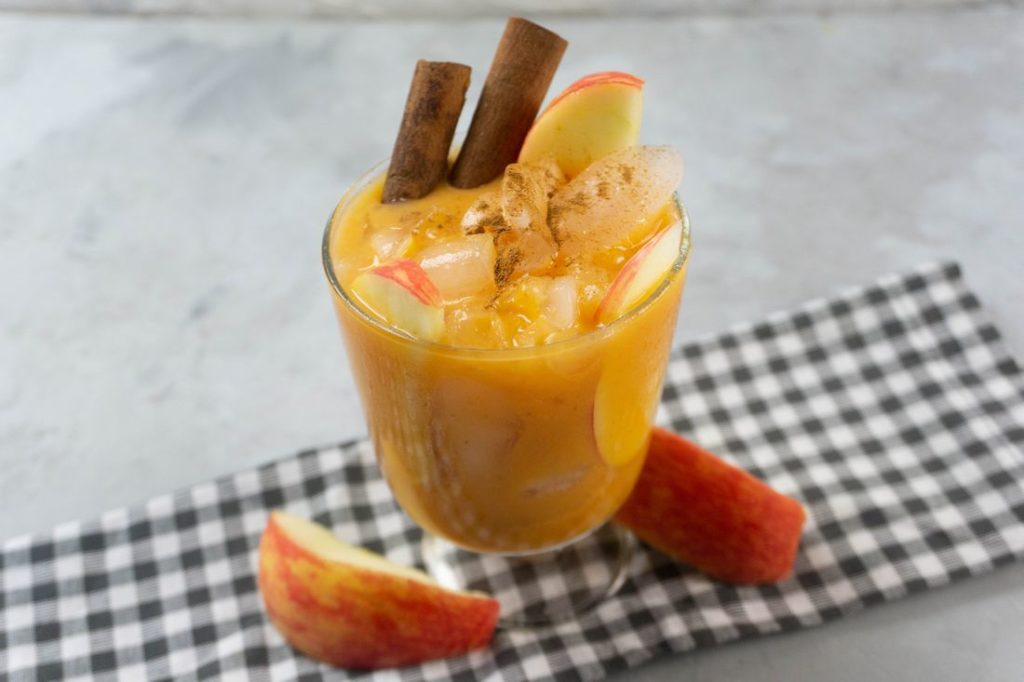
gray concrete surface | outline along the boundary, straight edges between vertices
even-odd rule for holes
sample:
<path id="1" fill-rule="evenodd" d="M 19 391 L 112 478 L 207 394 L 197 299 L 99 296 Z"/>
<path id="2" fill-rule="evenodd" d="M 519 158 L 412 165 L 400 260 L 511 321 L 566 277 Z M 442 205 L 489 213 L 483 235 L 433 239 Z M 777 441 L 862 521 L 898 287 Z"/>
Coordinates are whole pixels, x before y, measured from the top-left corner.
<path id="1" fill-rule="evenodd" d="M 749 14 L 804 12 L 882 11 L 991 6 L 1020 6 L 1024 0 L 0 0 L 0 9 L 45 13 L 109 14 L 139 16 L 193 15 L 197 16 L 272 17 L 361 17 L 396 19 L 420 17 L 431 18 L 503 17 L 509 14 L 598 16 L 686 14 Z"/>
<path id="2" fill-rule="evenodd" d="M 0 15 L 0 516 L 0 537 L 45 528 L 319 444 L 365 433 L 318 262 L 319 237 L 325 218 L 348 182 L 390 150 L 413 62 L 418 57 L 455 59 L 475 65 L 474 99 L 502 22 L 321 23 L 105 19 Z M 679 328 L 679 341 L 935 258 L 956 258 L 1019 357 L 1024 357 L 1023 279 L 1024 233 L 1024 11 L 997 8 L 985 10 L 762 17 L 551 20 L 550 24 L 572 40 L 555 88 L 588 71 L 620 67 L 648 78 L 645 140 L 678 145 L 689 162 L 683 193 L 693 218 L 695 250 Z M 1024 622 L 1024 568 L 1014 567 L 989 577 L 881 608 L 808 632 L 745 643 L 659 662 L 628 676 L 640 680 L 1019 680 Z"/>

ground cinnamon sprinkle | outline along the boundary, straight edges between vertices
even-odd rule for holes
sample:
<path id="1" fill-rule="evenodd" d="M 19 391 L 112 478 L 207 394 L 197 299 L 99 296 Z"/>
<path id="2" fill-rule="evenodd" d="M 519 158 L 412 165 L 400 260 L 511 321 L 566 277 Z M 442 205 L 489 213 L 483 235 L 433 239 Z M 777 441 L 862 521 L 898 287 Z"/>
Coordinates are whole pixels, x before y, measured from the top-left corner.
<path id="1" fill-rule="evenodd" d="M 480 224 L 484 231 L 492 231 L 496 233 L 502 232 L 508 229 L 508 226 L 505 221 L 503 216 L 499 214 L 492 217 L 482 220 Z"/>
<path id="2" fill-rule="evenodd" d="M 624 184 L 632 184 L 633 178 L 634 169 L 630 166 L 626 164 L 621 164 L 618 169 Z"/>
<path id="3" fill-rule="evenodd" d="M 584 191 L 579 191 L 569 198 L 568 202 L 571 207 L 575 209 L 584 210 L 588 208 L 590 203 L 588 197 Z"/>
<path id="4" fill-rule="evenodd" d="M 495 260 L 495 278 L 497 286 L 500 287 L 506 283 L 513 273 L 517 264 L 523 259 L 523 253 L 517 246 L 509 249 Z"/>
<path id="5" fill-rule="evenodd" d="M 584 191 L 580 190 L 575 193 L 567 199 L 564 205 L 549 205 L 548 210 L 548 224 L 550 231 L 556 242 L 561 243 L 562 239 L 559 234 L 559 227 L 565 216 L 568 211 L 576 212 L 577 211 L 581 212 L 587 210 L 590 204 L 589 198 Z"/>
<path id="6" fill-rule="evenodd" d="M 519 194 L 525 192 L 526 186 L 525 178 L 519 169 L 512 167 L 507 167 L 505 173 L 505 180 L 509 183 L 505 190 Z"/>
<path id="7" fill-rule="evenodd" d="M 562 211 L 560 207 L 549 204 L 548 209 L 547 220 L 549 229 L 553 237 L 557 243 L 562 243 L 558 231 L 558 225 L 562 215 Z"/>

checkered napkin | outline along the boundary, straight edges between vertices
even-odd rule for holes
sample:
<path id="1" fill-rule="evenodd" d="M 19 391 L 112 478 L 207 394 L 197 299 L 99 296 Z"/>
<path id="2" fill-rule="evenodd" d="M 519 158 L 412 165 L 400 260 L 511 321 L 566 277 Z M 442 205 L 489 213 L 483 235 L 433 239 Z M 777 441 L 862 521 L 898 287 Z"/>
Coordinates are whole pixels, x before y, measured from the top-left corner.
<path id="1" fill-rule="evenodd" d="M 1024 378 L 953 265 L 933 265 L 785 313 L 681 348 L 671 359 L 661 420 L 805 503 L 810 514 L 792 578 L 776 585 L 737 588 L 716 583 L 645 548 L 634 556 L 630 578 L 620 593 L 578 621 L 544 629 L 499 631 L 490 648 L 471 655 L 373 675 L 374 679 L 595 679 L 664 654 L 820 624 L 866 607 L 986 572 L 1024 557 Z M 418 562 L 419 530 L 394 505 L 365 441 L 299 453 L 282 461 L 152 500 L 142 507 L 112 511 L 97 521 L 66 524 L 49 533 L 12 539 L 0 550 L 0 679 L 342 679 L 346 673 L 317 664 L 290 649 L 265 619 L 255 580 L 257 543 L 269 509 L 281 506 L 329 525 L 341 536 L 403 562 Z"/>

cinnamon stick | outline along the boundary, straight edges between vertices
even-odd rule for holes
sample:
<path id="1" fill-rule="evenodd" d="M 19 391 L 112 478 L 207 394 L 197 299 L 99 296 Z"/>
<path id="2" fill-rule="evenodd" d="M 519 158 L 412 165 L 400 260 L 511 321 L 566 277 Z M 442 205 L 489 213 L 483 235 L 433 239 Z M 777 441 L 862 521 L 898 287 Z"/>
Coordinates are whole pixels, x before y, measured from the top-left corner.
<path id="1" fill-rule="evenodd" d="M 424 197 L 443 179 L 447 170 L 448 154 L 458 119 L 464 104 L 471 70 L 468 66 L 456 63 L 419 60 L 416 65 L 399 132 L 391 158 L 382 196 L 383 204 Z"/>
<path id="2" fill-rule="evenodd" d="M 568 43 L 555 33 L 522 18 L 512 17 L 508 21 L 478 102 L 467 137 L 450 175 L 451 184 L 461 188 L 472 188 L 489 182 L 503 172 L 506 165 L 515 162 L 527 133 L 533 122 Z"/>

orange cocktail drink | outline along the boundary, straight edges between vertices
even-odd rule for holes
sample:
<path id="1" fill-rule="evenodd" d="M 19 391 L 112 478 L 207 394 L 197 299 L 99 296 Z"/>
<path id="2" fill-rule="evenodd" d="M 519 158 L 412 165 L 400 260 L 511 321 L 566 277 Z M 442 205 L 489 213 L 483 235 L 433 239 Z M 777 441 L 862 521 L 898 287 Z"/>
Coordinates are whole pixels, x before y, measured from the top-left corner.
<path id="1" fill-rule="evenodd" d="M 381 205 L 383 174 L 373 173 L 344 197 L 330 220 L 323 243 L 324 260 L 351 365 L 381 469 L 399 504 L 424 529 L 469 550 L 498 553 L 525 553 L 559 546 L 587 533 L 611 517 L 630 493 L 641 468 L 660 394 L 685 276 L 690 241 L 686 216 L 674 198 L 649 210 L 638 237 L 635 216 L 612 247 L 589 253 L 586 242 L 576 249 L 567 234 L 556 235 L 558 243 L 535 243 L 526 229 L 510 239 L 507 226 L 490 231 L 488 210 L 502 206 L 508 218 L 518 181 L 507 178 L 473 190 L 459 190 L 444 184 L 425 198 L 392 206 Z M 572 196 L 560 205 L 556 188 L 548 187 L 544 202 L 550 214 L 571 212 Z M 544 187 L 544 164 L 518 168 Z M 562 218 L 563 232 L 573 227 L 571 216 Z M 540 252 L 548 259 L 542 265 L 530 264 Z"/>

